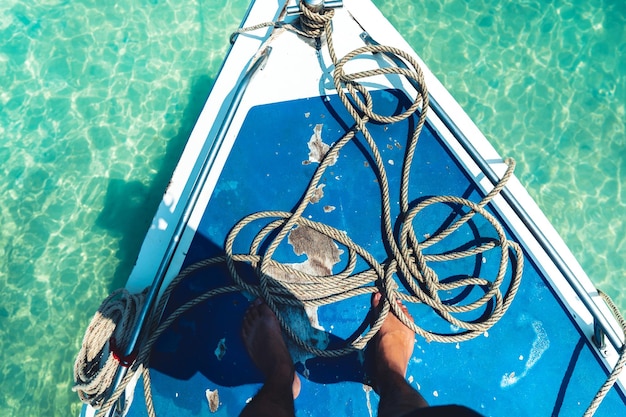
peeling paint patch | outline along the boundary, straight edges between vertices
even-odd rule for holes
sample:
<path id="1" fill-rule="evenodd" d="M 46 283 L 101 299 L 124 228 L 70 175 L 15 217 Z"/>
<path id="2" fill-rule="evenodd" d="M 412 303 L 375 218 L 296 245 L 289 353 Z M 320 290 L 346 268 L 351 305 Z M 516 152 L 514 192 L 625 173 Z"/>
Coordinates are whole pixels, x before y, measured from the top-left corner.
<path id="1" fill-rule="evenodd" d="M 362 387 L 365 393 L 366 399 L 366 404 L 369 414 L 370 417 L 374 416 L 373 415 L 373 412 L 372 407 L 370 395 L 371 395 L 372 387 L 371 387 L 367 385 L 363 384 Z"/>
<path id="2" fill-rule="evenodd" d="M 163 231 L 167 229 L 168 223 L 165 219 L 159 218 L 157 221 L 157 229 Z"/>
<path id="3" fill-rule="evenodd" d="M 220 339 L 214 353 L 218 360 L 221 361 L 225 354 L 227 349 L 225 342 L 225 338 L 221 338 L 223 339 Z"/>
<path id="4" fill-rule="evenodd" d="M 316 124 L 314 128 L 314 132 L 310 139 L 308 143 L 309 153 L 308 155 L 310 163 L 320 163 L 326 155 L 330 149 L 329 145 L 323 142 L 321 135 L 323 126 L 323 124 Z M 336 156 L 333 161 L 331 161 L 330 165 L 334 165 L 337 160 Z"/>
<path id="5" fill-rule="evenodd" d="M 323 210 L 325 211 L 323 212 L 329 213 L 335 210 L 336 208 L 335 206 L 327 205 L 325 206 L 324 206 Z"/>
<path id="6" fill-rule="evenodd" d="M 213 390 L 207 389 L 205 392 L 206 398 L 211 412 L 214 413 L 216 412 L 218 408 L 220 403 L 219 398 L 219 394 L 217 389 Z"/>
<path id="7" fill-rule="evenodd" d="M 501 379 L 500 386 L 503 388 L 516 384 L 520 379 L 524 378 L 539 360 L 544 352 L 548 350 L 550 346 L 550 342 L 548 338 L 547 333 L 543 327 L 541 322 L 535 320 L 532 325 L 536 337 L 533 343 L 527 360 L 524 369 L 521 374 L 517 375 L 514 371 L 509 373 L 505 373 Z M 518 359 L 523 360 L 524 358 L 521 354 Z"/>
<path id="8" fill-rule="evenodd" d="M 340 256 L 343 252 L 332 239 L 306 226 L 299 226 L 290 231 L 288 242 L 292 247 L 295 254 L 299 256 L 306 255 L 307 259 L 302 263 L 285 264 L 298 271 L 317 276 L 331 275 L 333 266 L 340 261 Z M 289 316 L 288 320 L 294 329 L 301 329 L 300 337 L 317 347 L 323 349 L 327 347 L 329 342 L 328 335 L 320 324 L 317 312 L 317 307 L 305 306 L 303 307 L 287 307 L 283 313 Z M 286 271 L 276 268 L 269 268 L 268 273 L 277 279 L 284 282 L 297 282 L 298 277 Z M 291 351 L 294 362 L 299 362 L 303 364 L 314 355 L 293 347 Z"/>
<path id="9" fill-rule="evenodd" d="M 312 197 L 310 198 L 310 202 L 313 204 L 317 203 L 323 198 L 324 194 L 323 189 L 325 186 L 325 184 L 321 184 L 316 187 L 316 188 Z"/>
<path id="10" fill-rule="evenodd" d="M 297 255 L 306 255 L 308 260 L 301 264 L 302 268 L 297 269 L 315 275 L 322 276 L 331 274 L 333 266 L 340 261 L 340 256 L 343 252 L 331 238 L 308 227 L 304 226 L 299 226 L 291 231 L 289 236 L 288 241 L 292 246 L 294 251 Z"/>

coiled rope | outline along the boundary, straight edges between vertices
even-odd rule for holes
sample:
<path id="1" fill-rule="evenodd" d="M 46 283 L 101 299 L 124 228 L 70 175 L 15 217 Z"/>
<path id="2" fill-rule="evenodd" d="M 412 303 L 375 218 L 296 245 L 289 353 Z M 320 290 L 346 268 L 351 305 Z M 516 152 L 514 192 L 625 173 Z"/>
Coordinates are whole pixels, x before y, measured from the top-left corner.
<path id="1" fill-rule="evenodd" d="M 100 408 L 104 403 L 110 394 L 114 378 L 121 360 L 116 355 L 117 347 L 128 345 L 138 314 L 146 299 L 147 291 L 137 294 L 131 294 L 125 289 L 120 289 L 115 291 L 104 300 L 88 326 L 82 345 L 75 362 L 74 370 L 75 390 L 82 402 L 90 404 L 96 408 Z"/>
<path id="2" fill-rule="evenodd" d="M 409 176 L 418 139 L 426 118 L 428 95 L 420 65 L 408 54 L 395 48 L 382 46 L 363 46 L 338 60 L 332 41 L 332 9 L 316 13 L 303 6 L 299 26 L 272 21 L 252 28 L 283 27 L 310 38 L 326 37 L 328 50 L 335 67 L 333 77 L 338 96 L 355 121 L 354 126 L 334 144 L 320 162 L 298 206 L 292 212 L 270 211 L 254 213 L 240 220 L 230 231 L 224 245 L 225 255 L 201 261 L 184 269 L 168 286 L 155 309 L 136 359 L 129 366 L 124 378 L 114 392 L 107 381 L 111 369 L 120 365 L 108 345 L 112 333 L 122 346 L 124 329 L 133 327 L 134 319 L 125 315 L 108 313 L 111 302 L 134 306 L 125 310 L 135 311 L 141 300 L 123 290 L 106 299 L 90 325 L 75 367 L 76 387 L 80 397 L 103 413 L 113 406 L 137 372 L 142 372 L 148 415 L 155 416 L 150 389 L 149 358 L 152 347 L 160 335 L 179 317 L 193 307 L 217 295 L 243 291 L 262 298 L 276 315 L 286 335 L 302 348 L 317 356 L 336 357 L 364 348 L 380 328 L 390 311 L 417 334 L 427 339 L 442 342 L 460 342 L 482 334 L 497 322 L 509 307 L 519 287 L 523 265 L 523 254 L 518 244 L 507 239 L 503 229 L 485 207 L 502 189 L 513 173 L 514 161 L 506 159 L 507 171 L 490 192 L 478 203 L 456 196 L 437 196 L 413 203 L 409 199 Z M 379 183 L 382 204 L 381 219 L 385 242 L 390 251 L 387 261 L 380 262 L 344 232 L 325 224 L 305 219 L 302 215 L 315 193 L 324 172 L 336 159 L 339 152 L 358 132 L 364 137 L 375 163 L 372 167 Z M 281 312 L 284 305 L 317 307 L 376 291 L 383 293 L 381 310 L 366 332 L 337 349 L 321 349 L 302 339 Z M 318 276 L 299 271 L 274 259 L 274 252 L 294 228 L 307 227 L 348 249 L 348 261 L 342 271 L 327 276 Z M 397 241 L 394 234 L 389 183 L 383 161 L 375 141 L 367 127 L 368 122 L 395 123 L 410 117 L 418 113 L 418 121 L 405 149 L 400 188 L 400 224 Z M 362 78 L 395 74 L 417 81 L 420 87 L 411 106 L 400 115 L 385 116 L 374 113 L 371 94 L 357 81 Z M 160 317 L 173 290 L 183 279 L 219 264 L 227 265 L 234 284 L 209 291 L 179 307 L 167 317 Z M 500 248 L 500 261 L 496 279 L 469 276 L 453 281 L 441 280 L 429 264 L 477 256 L 495 248 Z M 424 254 L 424 250 L 440 242 L 477 215 L 491 223 L 497 237 L 463 250 L 440 254 Z M 435 203 L 467 208 L 465 213 L 447 228 L 421 241 L 417 238 L 413 223 L 421 211 Z M 460 331 L 447 334 L 430 331 L 409 319 L 398 306 L 397 301 L 425 304 Z M 359 55 L 382 53 L 398 56 L 408 64 L 407 69 L 392 66 L 350 74 L 345 73 L 345 65 Z M 248 225 L 262 219 L 267 223 L 251 242 L 249 253 L 235 253 L 233 247 L 238 234 Z M 465 287 L 482 288 L 484 295 L 468 304 L 451 303 L 440 298 L 439 293 Z M 258 285 L 244 281 L 237 269 L 238 265 L 252 266 L 257 273 Z M 486 312 L 480 321 L 461 321 L 459 314 L 477 310 Z M 355 273 L 358 258 L 364 260 L 370 267 Z M 276 270 L 298 279 L 282 280 Z M 616 377 L 603 386 L 608 392 Z M 106 364 L 96 370 L 96 362 L 102 362 Z M 504 292 L 501 287 L 506 281 L 509 287 Z M 110 321 L 105 326 L 100 320 Z"/>

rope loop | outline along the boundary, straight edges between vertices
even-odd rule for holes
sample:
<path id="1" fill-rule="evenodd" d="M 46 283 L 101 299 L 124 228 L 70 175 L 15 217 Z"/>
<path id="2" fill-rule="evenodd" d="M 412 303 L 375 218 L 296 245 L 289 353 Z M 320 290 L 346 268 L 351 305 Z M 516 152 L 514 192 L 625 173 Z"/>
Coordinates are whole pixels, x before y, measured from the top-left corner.
<path id="1" fill-rule="evenodd" d="M 143 305 L 148 291 L 137 294 L 133 294 L 124 289 L 118 289 L 105 299 L 92 319 L 87 330 L 74 366 L 74 376 L 75 384 L 72 389 L 78 393 L 80 400 L 96 408 L 100 408 L 111 394 L 113 380 L 117 369 L 119 365 L 127 367 L 132 364 L 126 362 L 126 358 L 122 358 L 118 350 L 128 344 L 136 323 L 137 316 Z"/>
<path id="2" fill-rule="evenodd" d="M 347 342 L 345 346 L 335 349 L 322 349 L 301 337 L 298 331 L 292 327 L 281 306 L 306 307 L 315 307 L 328 304 L 377 291 L 375 284 L 384 274 L 384 267 L 366 250 L 350 239 L 346 233 L 322 223 L 315 222 L 290 212 L 269 212 L 254 213 L 244 218 L 231 229 L 225 243 L 226 261 L 230 274 L 237 286 L 244 288 L 253 295 L 260 296 L 276 315 L 284 331 L 295 344 L 304 350 L 321 357 L 338 357 L 363 348 L 376 332 L 370 329 L 366 334 Z M 273 258 L 273 254 L 285 236 L 292 234 L 299 229 L 308 238 L 319 238 L 320 244 L 329 249 L 336 243 L 348 249 L 348 261 L 342 271 L 328 275 L 317 275 L 302 271 L 293 266 L 282 263 Z M 234 242 L 244 228 L 252 223 L 264 219 L 269 222 L 254 239 L 247 254 L 234 254 Z M 256 270 L 259 283 L 253 286 L 245 282 L 238 272 L 237 265 L 242 262 L 246 263 Z M 364 272 L 354 273 L 358 257 L 362 259 L 370 265 L 370 269 Z M 261 252 L 259 247 L 268 245 L 268 248 Z M 269 242 L 263 241 L 269 236 L 273 236 Z"/>
<path id="3" fill-rule="evenodd" d="M 428 102 L 427 93 L 423 74 L 419 65 L 413 57 L 404 51 L 395 48 L 382 45 L 368 45 L 356 49 L 345 56 L 335 64 L 335 69 L 333 73 L 333 80 L 337 91 L 343 103 L 354 118 L 358 118 L 362 115 L 379 123 L 395 123 L 405 119 L 416 113 L 420 107 L 425 108 Z M 367 89 L 357 82 L 359 79 L 378 76 L 386 76 L 394 74 L 401 75 L 408 79 L 413 80 L 419 85 L 424 87 L 417 93 L 412 105 L 400 114 L 385 116 L 374 113 L 371 102 L 370 94 Z M 392 54 L 405 60 L 408 64 L 407 69 L 396 66 L 390 66 L 349 74 L 345 72 L 345 67 L 350 61 L 362 56 L 381 53 Z M 352 102 L 348 97 L 344 89 L 345 88 L 352 98 Z M 359 95 L 364 97 L 366 101 L 360 100 Z"/>
<path id="4" fill-rule="evenodd" d="M 397 263 L 405 267 L 398 273 L 406 283 L 412 295 L 408 300 L 428 305 L 440 316 L 452 325 L 467 331 L 459 333 L 443 334 L 426 331 L 410 321 L 406 324 L 419 334 L 430 340 L 447 341 L 451 342 L 465 340 L 478 335 L 489 329 L 505 312 L 516 293 L 520 283 L 523 266 L 523 258 L 521 250 L 517 244 L 508 240 L 502 227 L 495 217 L 478 204 L 466 199 L 452 196 L 438 196 L 425 199 L 408 212 L 400 226 L 399 239 L 402 261 Z M 499 259 L 497 274 L 493 280 L 469 275 L 442 279 L 428 263 L 451 262 L 484 258 L 488 252 L 499 248 Z M 415 228 L 420 226 L 414 224 L 419 213 L 437 204 L 442 204 L 458 208 L 454 210 L 459 212 L 461 207 L 467 207 L 470 211 L 448 227 L 431 235 L 427 233 L 422 241 L 417 238 Z M 469 241 L 467 246 L 450 250 L 449 248 L 443 253 L 423 253 L 439 243 L 445 243 L 444 239 L 470 221 L 476 215 L 482 216 L 492 228 L 498 237 L 486 238 L 478 236 L 476 242 Z M 441 294 L 452 292 L 470 293 L 475 287 L 483 290 L 482 296 L 464 297 L 461 302 L 451 302 L 442 298 Z M 473 311 L 483 311 L 487 318 L 478 322 L 473 319 L 460 319 L 455 315 L 462 315 Z M 512 270 L 511 283 L 504 295 L 500 290 L 504 283 L 510 264 Z M 515 260 L 511 263 L 510 254 Z"/>

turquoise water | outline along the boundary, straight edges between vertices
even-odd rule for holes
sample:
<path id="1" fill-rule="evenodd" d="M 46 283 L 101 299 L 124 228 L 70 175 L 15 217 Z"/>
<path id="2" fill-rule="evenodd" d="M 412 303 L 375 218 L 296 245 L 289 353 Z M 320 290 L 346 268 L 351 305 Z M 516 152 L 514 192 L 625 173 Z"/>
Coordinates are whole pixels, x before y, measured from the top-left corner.
<path id="1" fill-rule="evenodd" d="M 0 416 L 78 416 L 80 405 L 71 389 L 72 364 L 88 322 L 104 296 L 125 282 L 151 218 L 226 51 L 228 35 L 236 28 L 247 6 L 248 0 L 197 0 L 193 1 L 123 0 L 114 6 L 87 0 L 4 0 L 0 6 L 0 164 L 3 180 L 0 184 L 0 294 Z M 416 49 L 502 154 L 518 159 L 517 173 L 598 286 L 608 291 L 626 311 L 626 297 L 621 292 L 626 275 L 626 190 L 626 139 L 624 123 L 626 100 L 626 5 L 617 1 L 494 1 L 471 2 L 444 0 L 377 0 L 377 4 Z"/>

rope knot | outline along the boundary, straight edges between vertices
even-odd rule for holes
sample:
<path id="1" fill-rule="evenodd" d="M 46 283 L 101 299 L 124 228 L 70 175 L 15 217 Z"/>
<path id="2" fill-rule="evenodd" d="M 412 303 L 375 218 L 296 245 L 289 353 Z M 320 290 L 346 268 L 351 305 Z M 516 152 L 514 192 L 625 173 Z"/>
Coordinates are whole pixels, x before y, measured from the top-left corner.
<path id="1" fill-rule="evenodd" d="M 302 35 L 312 38 L 321 38 L 326 29 L 327 25 L 329 25 L 335 13 L 334 9 L 326 9 L 322 7 L 320 10 L 316 10 L 302 0 L 300 3 L 300 9 L 302 13 L 300 17 L 300 22 L 302 30 Z"/>
<path id="2" fill-rule="evenodd" d="M 421 108 L 424 114 L 428 106 L 428 94 L 423 75 L 419 64 L 411 55 L 397 48 L 380 45 L 367 45 L 354 50 L 336 62 L 333 77 L 336 89 L 343 103 L 357 121 L 362 118 L 380 123 L 396 123 L 409 117 L 415 113 Z M 373 105 L 369 91 L 357 81 L 361 79 L 379 76 L 388 76 L 393 74 L 403 76 L 410 81 L 414 81 L 419 87 L 412 105 L 400 114 L 384 115 L 377 114 L 373 110 Z M 391 58 L 396 64 L 397 60 L 402 60 L 402 65 L 393 65 L 352 73 L 346 73 L 345 66 L 351 61 L 365 54 L 384 55 Z M 344 92 L 344 86 L 348 93 Z M 347 98 L 349 93 L 351 99 Z"/>

